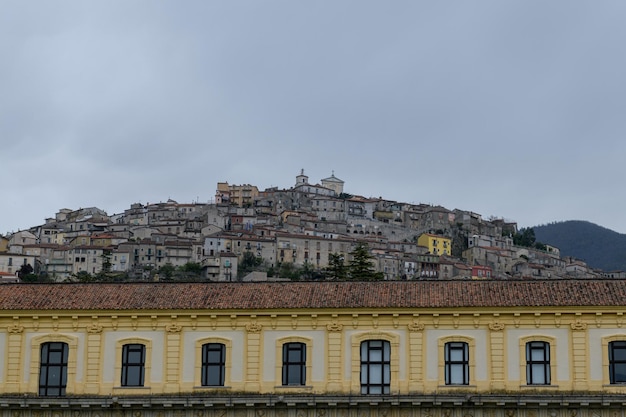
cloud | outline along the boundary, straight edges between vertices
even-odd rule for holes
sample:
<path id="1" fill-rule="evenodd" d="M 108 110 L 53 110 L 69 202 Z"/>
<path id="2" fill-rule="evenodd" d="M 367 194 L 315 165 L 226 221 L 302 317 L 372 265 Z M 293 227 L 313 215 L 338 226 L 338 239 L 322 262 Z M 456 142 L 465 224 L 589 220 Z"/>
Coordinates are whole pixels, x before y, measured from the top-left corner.
<path id="1" fill-rule="evenodd" d="M 41 222 L 61 208 L 94 205 L 109 211 L 119 211 L 136 201 L 211 199 L 217 181 L 289 188 L 302 167 L 320 180 L 334 172 L 345 181 L 347 192 L 415 202 L 424 202 L 510 218 L 526 226 L 569 218 L 585 219 L 626 232 L 619 206 L 620 169 L 623 152 L 626 59 L 619 53 L 626 31 L 621 21 L 626 4 L 617 0 L 591 4 L 577 0 L 544 3 L 462 2 L 382 2 L 298 3 L 279 1 L 230 3 L 197 1 L 181 3 L 167 1 L 5 2 L 0 17 L 0 143 L 4 172 L 12 174 L 4 189 L 10 199 L 0 210 L 0 230 L 22 228 Z M 611 202 L 598 208 L 598 201 Z"/>

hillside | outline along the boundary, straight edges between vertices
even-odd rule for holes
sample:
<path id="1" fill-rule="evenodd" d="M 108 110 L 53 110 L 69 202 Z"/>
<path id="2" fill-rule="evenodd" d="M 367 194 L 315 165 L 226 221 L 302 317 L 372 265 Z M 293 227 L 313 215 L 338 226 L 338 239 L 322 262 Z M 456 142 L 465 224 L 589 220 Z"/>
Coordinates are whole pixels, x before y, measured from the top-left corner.
<path id="1" fill-rule="evenodd" d="M 607 271 L 626 270 L 626 235 L 622 234 L 586 221 L 576 221 L 572 220 L 543 225 L 534 227 L 536 240 L 540 242 L 558 247 L 561 251 L 561 256 L 572 256 L 586 262 L 589 266 Z"/>

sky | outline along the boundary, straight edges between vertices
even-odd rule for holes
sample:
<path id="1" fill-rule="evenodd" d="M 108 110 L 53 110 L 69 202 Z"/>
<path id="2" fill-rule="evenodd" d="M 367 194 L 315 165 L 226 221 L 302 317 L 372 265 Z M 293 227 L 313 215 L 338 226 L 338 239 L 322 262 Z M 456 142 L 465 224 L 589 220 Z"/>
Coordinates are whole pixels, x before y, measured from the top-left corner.
<path id="1" fill-rule="evenodd" d="M 626 148 L 626 1 L 561 0 L 339 1 L 207 0 L 0 0 L 0 161 L 3 177 L 0 187 L 0 235 L 39 225 L 63 208 L 97 207 L 110 214 L 121 213 L 133 203 L 154 203 L 171 199 L 184 203 L 213 201 L 217 182 L 289 189 L 302 169 L 313 184 L 335 173 L 348 193 L 410 203 L 439 205 L 517 222 L 520 228 L 567 220 L 586 220 L 626 234 L 626 194 L 623 189 Z"/>

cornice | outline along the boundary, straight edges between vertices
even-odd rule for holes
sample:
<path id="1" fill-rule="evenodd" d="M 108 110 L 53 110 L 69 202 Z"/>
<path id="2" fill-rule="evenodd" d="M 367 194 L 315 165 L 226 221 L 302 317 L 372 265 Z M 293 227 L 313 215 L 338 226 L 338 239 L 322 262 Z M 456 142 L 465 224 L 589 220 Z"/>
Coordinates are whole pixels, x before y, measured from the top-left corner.
<path id="1" fill-rule="evenodd" d="M 57 408 L 86 410 L 92 408 L 100 410 L 124 408 L 129 409 L 137 408 L 148 409 L 196 408 L 201 409 L 208 407 L 240 407 L 250 409 L 250 407 L 279 407 L 316 408 L 325 407 L 334 408 L 346 406 L 376 406 L 433 408 L 460 407 L 467 409 L 474 407 L 487 408 L 523 408 L 552 409 L 556 407 L 565 407 L 569 409 L 580 407 L 587 409 L 613 407 L 621 407 L 626 401 L 626 394 L 613 394 L 585 392 L 558 393 L 560 395 L 532 393 L 523 395 L 515 394 L 479 394 L 458 391 L 453 393 L 394 395 L 381 396 L 373 395 L 353 395 L 317 394 L 313 396 L 297 394 L 230 394 L 214 393 L 209 396 L 191 394 L 148 396 L 80 396 L 76 397 L 70 396 L 57 398 L 45 397 L 0 396 L 0 406 L 6 409 L 22 410 L 27 409 L 46 409 Z"/>

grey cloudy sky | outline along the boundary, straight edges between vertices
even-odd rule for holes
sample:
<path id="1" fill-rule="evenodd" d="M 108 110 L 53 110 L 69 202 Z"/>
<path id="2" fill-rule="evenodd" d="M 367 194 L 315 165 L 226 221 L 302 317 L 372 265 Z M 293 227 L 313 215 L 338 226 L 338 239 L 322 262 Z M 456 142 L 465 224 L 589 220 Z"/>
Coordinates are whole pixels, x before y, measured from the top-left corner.
<path id="1" fill-rule="evenodd" d="M 211 201 L 218 181 L 290 188 L 301 168 L 314 184 L 334 171 L 349 193 L 467 210 L 517 221 L 521 228 L 559 220 L 587 220 L 626 234 L 626 195 L 623 190 L 626 122 L 626 2 L 622 0 L 486 1 L 377 1 L 355 0 L 323 1 L 94 0 L 58 1 L 0 0 L 0 154 L 3 173 L 0 234 L 39 224 L 62 208 L 98 207 L 111 214 L 121 212 L 135 202 Z"/>

